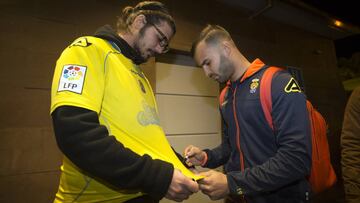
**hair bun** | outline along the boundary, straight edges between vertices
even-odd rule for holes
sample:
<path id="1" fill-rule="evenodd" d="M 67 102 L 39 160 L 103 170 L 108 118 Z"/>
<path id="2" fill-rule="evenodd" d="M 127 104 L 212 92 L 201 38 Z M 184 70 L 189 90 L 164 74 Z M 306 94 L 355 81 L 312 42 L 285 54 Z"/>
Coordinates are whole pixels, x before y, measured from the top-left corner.
<path id="1" fill-rule="evenodd" d="M 125 19 L 131 14 L 134 12 L 134 8 L 130 6 L 128 6 L 124 8 L 122 12 L 122 16 L 126 18 Z"/>
<path id="2" fill-rule="evenodd" d="M 153 11 L 159 11 L 164 13 L 169 14 L 169 13 L 165 5 L 160 2 L 154 1 L 143 1 L 145 2 L 140 2 L 134 9 L 134 11 L 138 11 L 142 10 L 144 11 L 148 10 Z"/>

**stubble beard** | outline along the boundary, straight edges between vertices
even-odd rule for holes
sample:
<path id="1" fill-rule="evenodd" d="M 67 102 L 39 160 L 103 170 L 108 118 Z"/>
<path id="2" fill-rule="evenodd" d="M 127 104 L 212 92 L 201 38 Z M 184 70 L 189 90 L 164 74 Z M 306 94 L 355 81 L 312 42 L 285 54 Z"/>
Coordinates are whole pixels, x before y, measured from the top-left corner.
<path id="1" fill-rule="evenodd" d="M 144 27 L 140 30 L 139 35 L 137 39 L 135 44 L 134 45 L 134 49 L 136 53 L 137 53 L 139 57 L 140 56 L 143 62 L 145 62 L 152 56 L 150 55 L 145 55 L 145 50 L 143 51 L 141 50 L 143 49 L 139 48 L 143 46 L 142 43 L 144 40 L 145 31 L 146 27 Z"/>
<path id="2" fill-rule="evenodd" d="M 231 76 L 234 71 L 234 67 L 233 63 L 230 62 L 225 56 L 221 55 L 220 57 L 219 70 L 219 77 L 218 81 L 219 83 L 223 83 L 229 80 Z"/>

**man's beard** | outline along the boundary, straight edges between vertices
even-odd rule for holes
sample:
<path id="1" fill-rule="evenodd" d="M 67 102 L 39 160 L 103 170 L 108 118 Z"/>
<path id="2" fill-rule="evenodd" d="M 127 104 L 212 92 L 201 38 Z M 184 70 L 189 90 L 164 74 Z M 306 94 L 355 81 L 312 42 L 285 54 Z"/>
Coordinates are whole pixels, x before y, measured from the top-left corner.
<path id="1" fill-rule="evenodd" d="M 141 61 L 141 63 L 143 63 L 147 61 L 148 59 L 149 58 L 145 58 L 141 53 L 138 43 L 135 43 L 134 45 L 134 49 L 137 54 L 137 56 L 136 56 L 139 61 Z"/>
<path id="2" fill-rule="evenodd" d="M 142 63 L 146 62 L 150 57 L 150 56 L 146 58 L 146 57 L 143 56 L 141 50 L 140 46 L 140 42 L 143 41 L 145 33 L 145 28 L 146 30 L 147 26 L 144 26 L 139 32 L 139 36 L 134 45 L 134 49 L 137 54 L 137 57 L 139 61 L 142 61 Z"/>
<path id="3" fill-rule="evenodd" d="M 219 77 L 218 82 L 223 83 L 229 80 L 231 75 L 232 74 L 234 70 L 234 66 L 225 56 L 221 54 L 220 56 L 219 71 Z"/>

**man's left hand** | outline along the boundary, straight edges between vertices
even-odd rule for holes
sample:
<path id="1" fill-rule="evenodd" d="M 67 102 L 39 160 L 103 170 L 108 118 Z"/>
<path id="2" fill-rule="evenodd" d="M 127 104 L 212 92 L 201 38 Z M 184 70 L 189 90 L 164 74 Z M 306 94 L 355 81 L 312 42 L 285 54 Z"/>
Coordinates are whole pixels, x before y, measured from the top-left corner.
<path id="1" fill-rule="evenodd" d="M 202 192 L 210 197 L 211 200 L 216 200 L 224 198 L 229 194 L 229 191 L 227 179 L 226 175 L 220 172 L 214 171 L 215 170 L 210 170 L 210 171 L 199 173 L 200 176 L 204 176 L 204 178 L 199 181 L 199 187 Z"/>

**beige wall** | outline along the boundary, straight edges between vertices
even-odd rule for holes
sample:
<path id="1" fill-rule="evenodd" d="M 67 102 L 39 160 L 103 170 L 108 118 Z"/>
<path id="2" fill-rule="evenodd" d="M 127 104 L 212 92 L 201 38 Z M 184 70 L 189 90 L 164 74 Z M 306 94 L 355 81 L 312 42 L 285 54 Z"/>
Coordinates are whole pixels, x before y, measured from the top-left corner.
<path id="1" fill-rule="evenodd" d="M 155 66 L 156 77 L 156 97 L 158 104 L 160 122 L 164 129 L 169 141 L 177 152 L 182 153 L 186 146 L 191 144 L 203 148 L 213 148 L 219 145 L 221 141 L 221 132 L 220 117 L 218 109 L 218 96 L 219 88 L 217 83 L 207 78 L 201 69 L 195 67 L 163 63 L 158 62 Z M 209 202 L 209 198 L 201 193 L 192 196 L 184 202 L 193 203 Z M 172 202 L 163 199 L 162 203 Z"/>
<path id="2" fill-rule="evenodd" d="M 114 24 L 115 16 L 119 15 L 120 8 L 128 2 L 135 1 L 117 1 L 113 0 L 99 1 L 92 0 L 88 1 L 81 0 L 75 1 L 65 0 L 61 1 L 25 0 L 8 0 L 0 2 L 0 84 L 2 88 L 2 94 L 0 100 L 0 202 L 51 202 L 57 189 L 59 169 L 61 162 L 61 155 L 55 143 L 49 115 L 50 98 L 49 93 L 54 65 L 58 56 L 65 47 L 78 36 L 92 33 L 99 26 L 106 23 Z M 223 7 L 212 1 L 168 0 L 163 2 L 168 4 L 176 19 L 178 32 L 171 44 L 172 48 L 185 51 L 189 50 L 191 42 L 196 35 L 207 22 L 221 24 L 230 31 L 241 50 L 251 60 L 260 57 L 267 63 L 285 66 L 289 65 L 301 68 L 303 72 L 308 96 L 328 120 L 331 132 L 330 139 L 331 148 L 336 168 L 339 169 L 338 142 L 342 119 L 345 96 L 336 73 L 336 62 L 334 48 L 332 41 L 304 31 L 266 20 L 260 17 L 250 21 L 246 17 L 249 13 L 241 11 L 234 11 L 230 8 Z M 147 65 L 145 69 L 154 88 L 156 81 L 155 65 L 154 60 Z M 317 54 L 316 50 L 320 50 L 322 54 Z"/>

